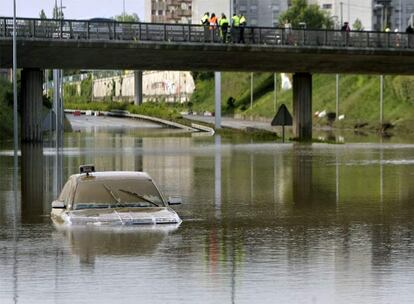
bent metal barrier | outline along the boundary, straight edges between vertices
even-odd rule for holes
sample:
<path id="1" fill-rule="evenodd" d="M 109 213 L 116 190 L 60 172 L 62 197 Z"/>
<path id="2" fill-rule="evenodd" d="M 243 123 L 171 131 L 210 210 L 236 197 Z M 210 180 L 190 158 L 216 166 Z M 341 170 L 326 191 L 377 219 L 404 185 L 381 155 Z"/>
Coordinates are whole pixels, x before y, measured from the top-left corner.
<path id="1" fill-rule="evenodd" d="M 181 43 L 222 43 L 222 34 L 219 28 L 213 28 L 201 25 L 118 22 L 110 20 L 65 20 L 45 19 L 17 18 L 16 22 L 17 38 L 63 40 L 105 40 L 128 41 L 172 42 Z M 346 32 L 335 30 L 319 30 L 261 27 L 244 27 L 244 34 L 245 44 L 255 45 L 292 46 L 330 47 L 347 48 L 351 47 L 360 48 L 370 48 L 389 49 L 414 48 L 414 34 L 394 32 L 356 31 Z M 7 17 L 0 17 L 0 38 L 11 38 L 13 34 L 13 18 Z M 229 28 L 228 41 L 238 42 L 239 29 L 233 31 Z"/>

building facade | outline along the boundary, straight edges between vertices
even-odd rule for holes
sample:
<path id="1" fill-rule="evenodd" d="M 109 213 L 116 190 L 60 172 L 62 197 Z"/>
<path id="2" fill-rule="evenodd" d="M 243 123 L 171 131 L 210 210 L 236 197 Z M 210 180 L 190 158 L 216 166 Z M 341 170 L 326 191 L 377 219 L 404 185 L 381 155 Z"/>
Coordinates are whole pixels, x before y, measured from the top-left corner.
<path id="1" fill-rule="evenodd" d="M 373 10 L 373 0 L 310 0 L 309 3 L 312 4 L 317 4 L 321 9 L 326 11 L 330 16 L 334 22 L 336 29 L 340 28 L 344 22 L 348 22 L 351 28 L 358 18 L 361 22 L 364 30 L 372 30 Z"/>
<path id="2" fill-rule="evenodd" d="M 289 6 L 290 1 L 286 0 L 233 0 L 233 11 L 237 13 L 243 13 L 247 18 L 249 26 L 257 26 L 270 27 L 278 25 L 278 21 L 280 14 L 287 10 Z"/>
<path id="3" fill-rule="evenodd" d="M 364 30 L 384 31 L 387 27 L 391 30 L 405 31 L 407 26 L 410 21 L 413 22 L 414 6 L 414 0 L 309 0 L 309 3 L 319 5 L 321 9 L 326 10 L 330 15 L 336 24 L 336 28 L 341 26 L 342 22 L 348 21 L 351 27 L 357 19 L 361 20 Z"/>
<path id="4" fill-rule="evenodd" d="M 378 0 L 374 2 L 373 27 L 376 31 L 377 30 L 388 27 L 392 30 L 406 31 L 405 30 L 408 24 L 413 22 L 414 6 L 414 0 Z"/>
<path id="5" fill-rule="evenodd" d="M 223 12 L 229 19 L 230 17 L 230 4 L 231 4 L 230 0 L 208 0 L 210 1 L 202 0 L 193 0 L 192 7 L 192 24 L 201 24 L 201 20 L 205 13 L 207 12 L 211 13 L 215 13 L 219 19 Z"/>
<path id="6" fill-rule="evenodd" d="M 191 23 L 192 19 L 192 4 L 193 0 L 145 0 L 145 12 L 146 10 L 145 20 L 146 22 L 159 23 Z"/>
<path id="7" fill-rule="evenodd" d="M 188 102 L 195 89 L 195 84 L 192 76 L 190 72 L 176 71 L 145 71 L 143 75 L 143 98 L 145 103 L 149 101 L 156 102 L 162 101 L 169 102 L 176 102 L 181 103 Z M 114 100 L 125 100 L 134 101 L 135 88 L 134 73 L 129 72 L 123 75 L 101 78 L 94 78 L 93 83 L 92 98 L 95 100 L 103 100 L 110 97 Z M 77 82 L 80 89 L 80 82 Z"/>
<path id="8" fill-rule="evenodd" d="M 10 81 L 12 81 L 12 70 L 10 69 L 0 69 L 0 78 L 6 79 Z"/>

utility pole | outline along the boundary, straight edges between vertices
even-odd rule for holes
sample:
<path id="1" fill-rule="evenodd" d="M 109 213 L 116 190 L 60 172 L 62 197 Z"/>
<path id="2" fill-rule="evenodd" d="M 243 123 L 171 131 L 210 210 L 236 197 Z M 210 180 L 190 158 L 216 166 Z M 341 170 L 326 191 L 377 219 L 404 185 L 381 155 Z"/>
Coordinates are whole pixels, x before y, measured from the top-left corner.
<path id="1" fill-rule="evenodd" d="M 350 22 L 351 22 L 351 18 L 350 5 L 350 0 L 348 0 L 347 5 L 347 21 Z"/>
<path id="2" fill-rule="evenodd" d="M 18 160 L 18 121 L 17 100 L 17 44 L 16 39 L 17 35 L 16 30 L 17 32 L 16 15 L 16 0 L 14 0 L 13 3 L 13 115 L 14 149 L 14 162 L 15 170 L 17 170 Z M 16 177 L 17 179 L 17 172 Z"/>
<path id="3" fill-rule="evenodd" d="M 384 85 L 384 77 L 382 74 L 380 77 L 380 124 L 382 128 L 383 122 L 383 107 Z"/>
<path id="4" fill-rule="evenodd" d="M 338 121 L 339 115 L 339 74 L 336 74 L 336 118 Z"/>
<path id="5" fill-rule="evenodd" d="M 251 92 L 250 109 L 252 109 L 253 105 L 254 94 L 253 90 L 254 82 L 254 74 L 252 71 L 251 76 Z"/>
<path id="6" fill-rule="evenodd" d="M 340 2 L 340 14 L 341 26 L 342 26 L 344 21 L 343 20 L 343 2 Z"/>
<path id="7" fill-rule="evenodd" d="M 126 13 L 125 8 L 125 0 L 123 0 L 123 21 L 125 22 Z"/>
<path id="8" fill-rule="evenodd" d="M 277 109 L 277 73 L 274 73 L 274 110 L 276 113 Z"/>

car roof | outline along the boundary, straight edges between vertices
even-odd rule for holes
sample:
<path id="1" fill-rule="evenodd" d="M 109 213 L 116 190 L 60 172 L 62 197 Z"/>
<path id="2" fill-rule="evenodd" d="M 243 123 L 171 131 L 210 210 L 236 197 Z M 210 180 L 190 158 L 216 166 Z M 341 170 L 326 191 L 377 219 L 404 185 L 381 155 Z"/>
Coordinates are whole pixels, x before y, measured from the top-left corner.
<path id="1" fill-rule="evenodd" d="M 102 172 L 96 172 L 90 173 L 88 177 L 86 174 L 77 174 L 70 176 L 71 180 L 72 178 L 76 180 L 77 182 L 85 180 L 92 180 L 92 179 L 96 181 L 103 180 L 114 180 L 112 179 L 123 180 L 121 179 L 130 180 L 132 179 L 137 180 L 152 180 L 152 178 L 145 172 L 123 171 L 106 171 Z"/>

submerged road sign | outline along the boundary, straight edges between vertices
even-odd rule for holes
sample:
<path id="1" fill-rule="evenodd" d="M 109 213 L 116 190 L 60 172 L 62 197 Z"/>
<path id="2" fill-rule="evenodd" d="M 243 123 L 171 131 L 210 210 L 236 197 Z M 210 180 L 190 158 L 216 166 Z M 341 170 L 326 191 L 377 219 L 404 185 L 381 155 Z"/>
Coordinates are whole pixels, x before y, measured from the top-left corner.
<path id="1" fill-rule="evenodd" d="M 293 125 L 293 121 L 292 117 L 287 108 L 283 103 L 279 108 L 278 112 L 274 118 L 271 123 L 272 126 L 282 126 L 282 133 L 283 143 L 285 139 L 285 126 L 291 126 Z"/>
<path id="2" fill-rule="evenodd" d="M 292 117 L 287 108 L 283 103 L 279 108 L 279 109 L 276 115 L 272 121 L 271 124 L 273 126 L 291 126 L 293 125 L 293 121 Z"/>

